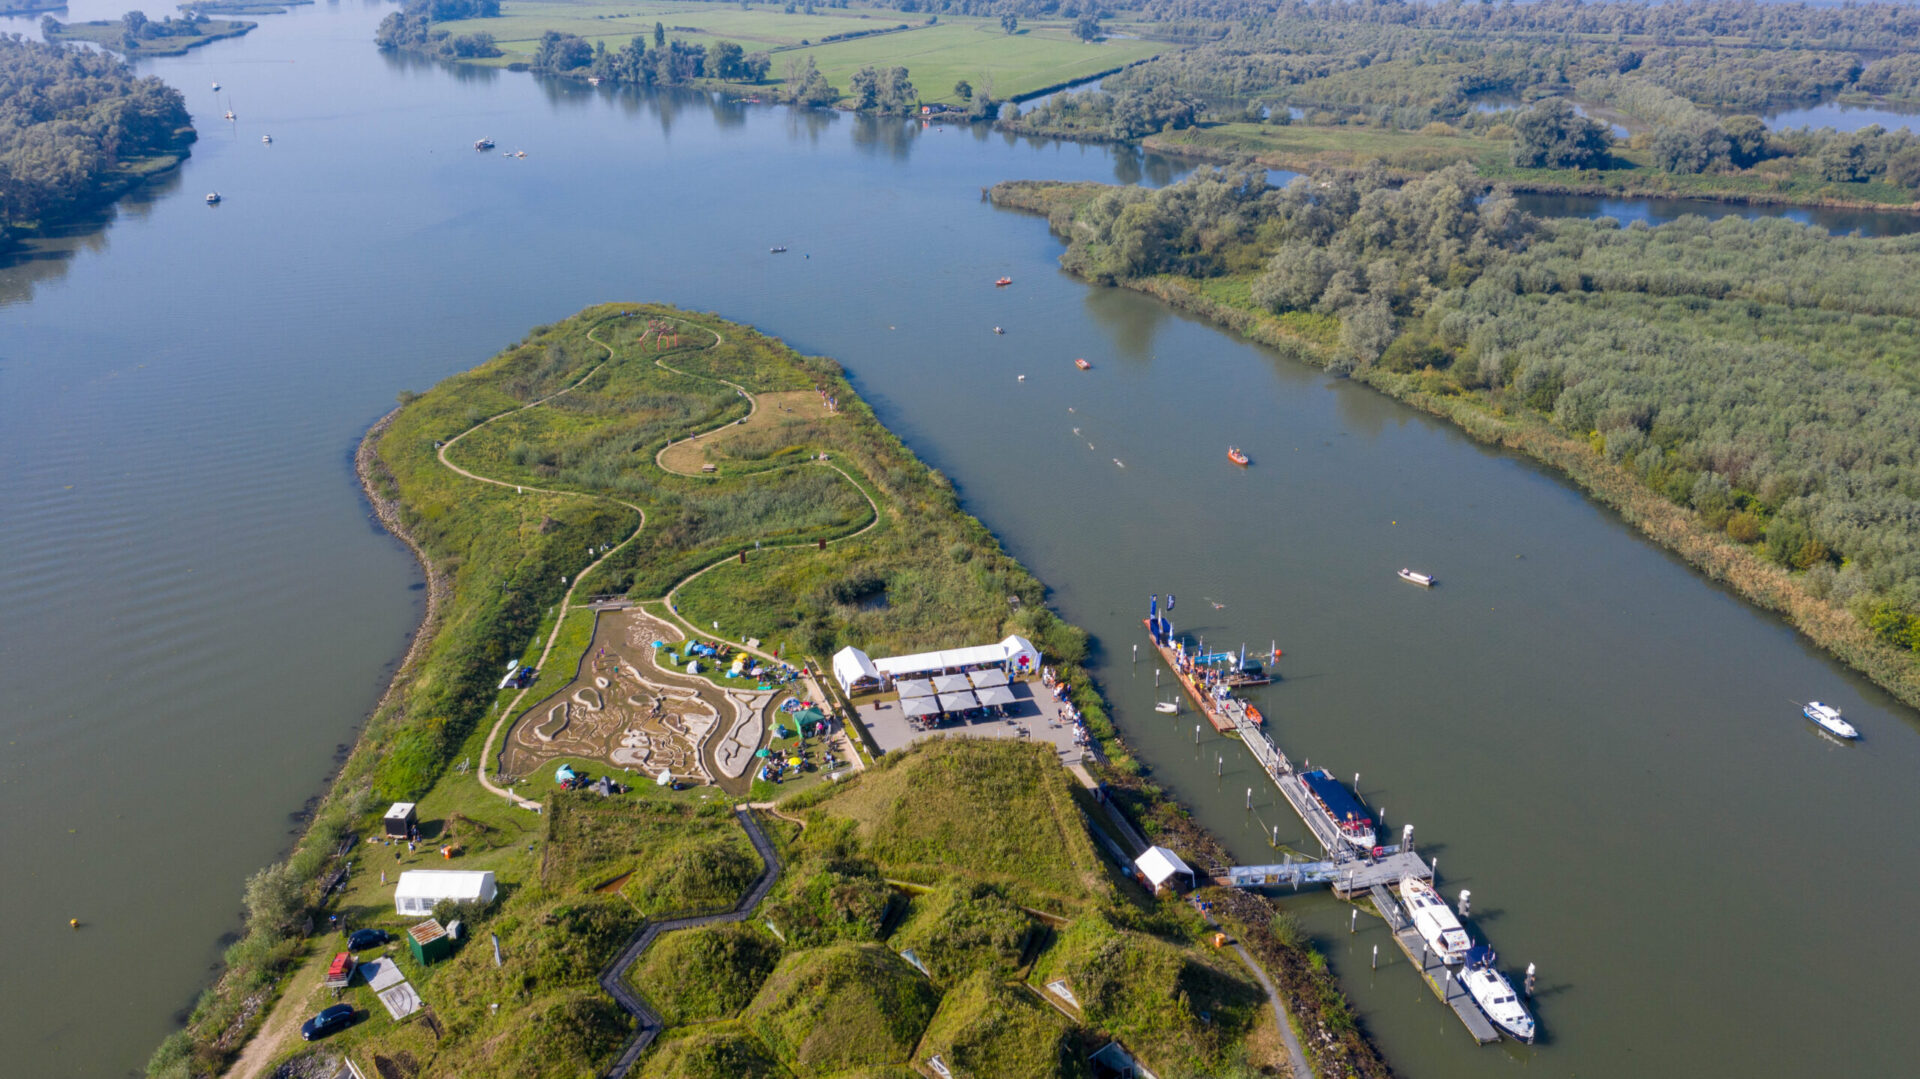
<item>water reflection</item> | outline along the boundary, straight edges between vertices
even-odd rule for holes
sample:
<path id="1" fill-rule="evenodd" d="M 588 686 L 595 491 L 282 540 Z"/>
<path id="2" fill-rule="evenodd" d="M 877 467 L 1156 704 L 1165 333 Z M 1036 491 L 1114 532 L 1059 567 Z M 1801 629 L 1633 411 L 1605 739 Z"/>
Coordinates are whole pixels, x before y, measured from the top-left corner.
<path id="1" fill-rule="evenodd" d="M 1816 129 L 1829 128 L 1843 132 L 1854 132 L 1876 124 L 1887 129 L 1915 129 L 1916 113 L 1896 110 L 1882 105 L 1853 105 L 1836 102 L 1828 102 L 1812 106 L 1783 110 L 1762 116 L 1768 128 L 1779 131 L 1806 128 Z"/>
<path id="2" fill-rule="evenodd" d="M 1732 215 L 1751 220 L 1777 216 L 1839 235 L 1858 231 L 1864 235 L 1893 236 L 1920 232 L 1920 215 L 1886 211 L 1744 205 L 1704 200 L 1644 198 L 1616 198 L 1538 193 L 1517 194 L 1516 200 L 1522 210 L 1543 217 L 1612 218 L 1622 223 L 1642 222 L 1655 226 L 1689 215 L 1715 220 Z"/>
<path id="3" fill-rule="evenodd" d="M 897 162 L 908 161 L 918 130 L 917 124 L 896 118 L 865 115 L 855 115 L 850 133 L 852 146 L 872 156 L 885 156 Z"/>

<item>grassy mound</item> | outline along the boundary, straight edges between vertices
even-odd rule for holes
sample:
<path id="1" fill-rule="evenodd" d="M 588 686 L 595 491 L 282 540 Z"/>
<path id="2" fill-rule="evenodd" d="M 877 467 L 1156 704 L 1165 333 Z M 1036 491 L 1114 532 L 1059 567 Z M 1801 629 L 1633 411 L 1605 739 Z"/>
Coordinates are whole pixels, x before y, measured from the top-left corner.
<path id="1" fill-rule="evenodd" d="M 756 881 L 765 868 L 743 833 L 736 829 L 729 833 L 704 836 L 684 844 L 680 849 L 668 857 L 653 856 L 624 886 L 623 893 L 648 914 L 662 914 L 683 911 L 730 908 Z"/>
<path id="2" fill-rule="evenodd" d="M 731 1017 L 747 1005 L 778 961 L 780 948 L 774 939 L 744 921 L 663 934 L 629 975 L 632 982 L 669 1025 Z"/>
<path id="3" fill-rule="evenodd" d="M 1078 918 L 1036 962 L 1032 980 L 1037 986 L 1064 977 L 1081 1005 L 1086 1023 L 1113 1033 L 1164 1077 L 1207 1074 L 1235 1062 L 1242 1042 L 1259 1015 L 1265 996 L 1245 972 L 1154 936 L 1117 927 L 1102 914 Z"/>
<path id="4" fill-rule="evenodd" d="M 782 1062 L 801 1072 L 812 1074 L 901 1063 L 908 1059 L 934 1012 L 938 997 L 925 978 L 897 956 L 874 944 L 843 944 L 789 955 L 782 961 L 745 1014 L 745 1020 Z"/>
<path id="5" fill-rule="evenodd" d="M 1037 894 L 1074 901 L 1110 894 L 1111 889 L 1068 786 L 1070 780 L 1049 746 L 998 740 L 949 739 L 930 742 L 902 754 L 889 754 L 856 785 L 821 804 L 823 811 L 855 819 L 864 851 L 890 872 L 908 872 L 935 879 L 957 872 L 981 880 L 1004 883 L 1021 895 Z"/>
<path id="6" fill-rule="evenodd" d="M 669 1034 L 643 1057 L 638 1074 L 644 1079 L 791 1079 L 792 1073 L 782 1066 L 755 1036 L 730 1024 L 697 1029 L 678 1037 Z"/>
<path id="7" fill-rule="evenodd" d="M 737 849 L 753 867 L 735 895 L 749 887 L 762 867 L 739 825 L 723 805 L 713 804 L 698 807 L 652 799 L 637 794 L 610 799 L 583 792 L 555 792 L 547 818 L 547 844 L 541 868 L 542 883 L 556 891 L 594 889 L 641 867 L 666 868 L 701 849 L 724 847 Z M 685 881 L 692 891 L 711 892 L 713 882 Z M 670 893 L 675 882 L 666 880 L 659 885 Z"/>
<path id="8" fill-rule="evenodd" d="M 776 925 L 790 947 L 815 947 L 840 941 L 855 942 L 878 941 L 895 894 L 867 864 L 854 859 L 835 857 L 835 851 L 818 851 L 803 845 L 808 854 L 791 866 L 782 879 L 778 890 L 761 909 L 765 919 Z M 813 829 L 812 840 L 825 829 Z"/>
<path id="9" fill-rule="evenodd" d="M 975 883 L 944 885 L 914 900 L 910 917 L 890 936 L 890 947 L 896 951 L 912 950 L 936 981 L 949 985 L 980 969 L 1004 977 L 1015 971 L 1032 925 L 1030 918 L 994 886 Z"/>
<path id="10" fill-rule="evenodd" d="M 1061 1017 L 1028 992 L 1006 984 L 984 970 L 965 979 L 945 996 L 927 1031 L 917 1055 L 921 1060 L 938 1054 L 956 1079 L 1075 1079 L 1089 1074 L 1080 1054 L 1075 1052 L 1067 1026 Z"/>

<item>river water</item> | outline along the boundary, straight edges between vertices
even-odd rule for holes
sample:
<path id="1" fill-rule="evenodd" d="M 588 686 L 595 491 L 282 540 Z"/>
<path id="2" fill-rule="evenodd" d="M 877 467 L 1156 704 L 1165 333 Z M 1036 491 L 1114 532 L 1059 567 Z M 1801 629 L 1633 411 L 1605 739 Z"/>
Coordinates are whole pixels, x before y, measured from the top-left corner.
<path id="1" fill-rule="evenodd" d="M 1148 591 L 1178 593 L 1177 623 L 1217 644 L 1280 642 L 1287 680 L 1259 696 L 1284 749 L 1348 776 L 1440 859 L 1443 888 L 1475 890 L 1474 924 L 1514 967 L 1541 964 L 1543 1046 L 1476 1050 L 1394 954 L 1369 972 L 1377 927 L 1348 937 L 1344 909 L 1321 897 L 1296 901 L 1397 1070 L 1420 1079 L 1543 1066 L 1555 1074 L 1900 1075 L 1920 1051 L 1907 988 L 1920 946 L 1899 915 L 1920 883 L 1911 782 L 1920 762 L 1911 715 L 1541 471 L 1353 384 L 1329 379 L 1140 297 L 1067 278 L 1042 222 L 984 205 L 979 189 L 1009 176 L 1167 183 L 1183 166 L 1124 150 L 713 103 L 703 95 L 638 97 L 384 57 L 368 44 L 384 6 L 340 4 L 263 17 L 253 35 L 150 66 L 186 92 L 204 136 L 182 171 L 113 215 L 0 268 L 1 652 L 13 677 L 0 796 L 0 942 L 10 961 L 0 1019 L 9 1072 L 46 1077 L 127 1074 L 172 1027 L 235 927 L 243 877 L 275 856 L 384 683 L 421 608 L 416 569 L 369 518 L 350 473 L 354 442 L 396 396 L 478 363 L 531 327 L 603 300 L 652 299 L 721 312 L 844 362 L 886 423 L 957 483 L 968 505 L 1052 587 L 1060 611 L 1098 636 L 1097 669 L 1126 734 L 1165 782 L 1247 863 L 1272 859 L 1265 830 L 1305 843 L 1238 746 L 1153 712 L 1153 668 L 1128 662 Z M 1813 696 L 1842 705 L 1867 738 L 1843 749 L 1813 735 L 1791 702 Z M 1407 564 L 1442 578 L 1430 593 L 1393 578 Z M 1245 472 L 1223 461 L 1228 441 L 1253 454 Z M 483 134 L 525 160 L 468 149 Z"/>

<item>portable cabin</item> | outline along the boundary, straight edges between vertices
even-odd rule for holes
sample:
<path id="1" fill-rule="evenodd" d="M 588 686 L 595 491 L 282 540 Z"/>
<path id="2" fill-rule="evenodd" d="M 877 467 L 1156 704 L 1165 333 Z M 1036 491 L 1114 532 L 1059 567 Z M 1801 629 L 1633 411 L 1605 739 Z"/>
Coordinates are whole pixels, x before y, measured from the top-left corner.
<path id="1" fill-rule="evenodd" d="M 447 931 L 438 921 L 430 919 L 410 927 L 408 931 L 408 947 L 414 958 L 423 966 L 451 956 L 453 952 L 453 940 Z"/>
<path id="2" fill-rule="evenodd" d="M 425 870 L 410 870 L 402 873 L 395 890 L 395 910 L 400 915 L 427 915 L 441 900 L 492 902 L 498 892 L 493 871 Z"/>
<path id="3" fill-rule="evenodd" d="M 416 803 L 393 803 L 384 818 L 384 831 L 387 836 L 402 839 L 409 838 L 417 824 Z"/>

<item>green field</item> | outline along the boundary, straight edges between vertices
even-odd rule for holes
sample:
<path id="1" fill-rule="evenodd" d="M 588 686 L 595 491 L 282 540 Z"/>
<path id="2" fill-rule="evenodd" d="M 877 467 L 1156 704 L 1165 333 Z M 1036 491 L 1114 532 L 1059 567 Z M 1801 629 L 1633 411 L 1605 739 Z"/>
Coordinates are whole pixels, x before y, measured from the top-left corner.
<path id="1" fill-rule="evenodd" d="M 574 34 L 616 49 L 636 36 L 651 36 L 655 22 L 665 25 L 669 37 L 704 46 L 716 41 L 738 42 L 747 52 L 765 51 L 773 54 L 772 83 L 783 79 L 789 61 L 803 65 L 809 55 L 836 88 L 845 89 L 853 73 L 863 66 L 906 66 L 924 101 L 957 103 L 952 87 L 962 79 L 1005 99 L 1092 76 L 1165 51 L 1165 44 L 1130 37 L 1088 45 L 1075 39 L 1066 20 L 1023 22 L 1015 35 L 1006 35 L 996 19 L 944 15 L 930 26 L 925 15 L 877 7 L 821 8 L 813 15 L 784 13 L 779 7 L 740 8 L 711 3 L 637 0 L 508 0 L 500 17 L 435 24 L 453 34 L 489 33 L 505 55 L 481 62 L 499 66 L 530 60 L 540 37 L 548 30 Z M 846 41 L 819 43 L 828 36 L 883 30 L 904 25 L 909 29 Z"/>

